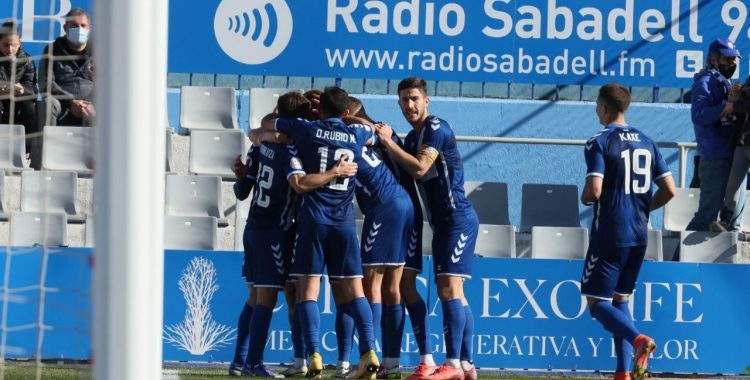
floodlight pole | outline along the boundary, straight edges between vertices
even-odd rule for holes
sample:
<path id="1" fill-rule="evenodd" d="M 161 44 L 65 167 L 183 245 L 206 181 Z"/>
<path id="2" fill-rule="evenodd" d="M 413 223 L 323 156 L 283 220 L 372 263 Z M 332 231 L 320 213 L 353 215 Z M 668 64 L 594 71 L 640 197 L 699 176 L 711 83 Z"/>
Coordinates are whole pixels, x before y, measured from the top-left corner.
<path id="1" fill-rule="evenodd" d="M 162 375 L 163 283 L 164 264 L 163 231 L 165 164 L 165 140 L 166 100 L 168 0 L 95 0 L 92 36 L 96 69 L 96 145 L 96 168 L 94 193 L 95 231 L 94 278 L 92 289 L 94 313 L 93 344 L 94 378 L 111 380 L 160 379 Z"/>

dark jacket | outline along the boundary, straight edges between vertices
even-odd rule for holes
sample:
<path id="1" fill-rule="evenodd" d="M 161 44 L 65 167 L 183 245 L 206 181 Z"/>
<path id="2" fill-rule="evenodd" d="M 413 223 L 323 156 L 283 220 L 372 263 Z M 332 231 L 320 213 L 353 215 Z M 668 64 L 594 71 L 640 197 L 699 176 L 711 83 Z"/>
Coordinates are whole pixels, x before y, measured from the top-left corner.
<path id="1" fill-rule="evenodd" d="M 39 68 L 39 87 L 44 97 L 51 95 L 61 101 L 80 100 L 93 101 L 94 77 L 94 64 L 92 54 L 92 41 L 88 42 L 86 48 L 81 52 L 75 52 L 70 49 L 65 36 L 58 38 L 51 44 L 44 49 Z M 50 52 L 54 59 L 50 60 Z"/>
<path id="2" fill-rule="evenodd" d="M 18 50 L 15 59 L 0 57 L 0 82 L 13 82 L 12 84 L 18 83 L 22 85 L 24 89 L 24 96 L 35 95 L 37 92 L 37 82 L 36 67 L 33 58 L 29 55 L 22 48 Z"/>
<path id="3" fill-rule="evenodd" d="M 742 87 L 742 88 L 739 100 L 733 103 L 733 107 L 735 114 L 737 117 L 737 132 L 733 141 L 738 146 L 750 146 L 750 76 Z"/>
<path id="4" fill-rule="evenodd" d="M 723 120 L 720 116 L 725 106 L 724 102 L 727 98 L 732 86 L 716 69 L 703 70 L 695 75 L 692 88 L 691 113 L 699 153 L 702 160 L 727 159 L 733 157 L 734 149 L 730 143 L 730 139 L 735 130 L 733 121 Z"/>

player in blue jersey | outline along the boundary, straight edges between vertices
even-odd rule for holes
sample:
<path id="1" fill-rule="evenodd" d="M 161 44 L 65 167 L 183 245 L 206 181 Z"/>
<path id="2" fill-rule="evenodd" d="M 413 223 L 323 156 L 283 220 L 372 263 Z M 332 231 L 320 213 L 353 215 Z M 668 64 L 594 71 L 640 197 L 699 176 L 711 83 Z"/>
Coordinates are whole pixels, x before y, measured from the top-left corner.
<path id="1" fill-rule="evenodd" d="M 426 192 L 427 204 L 435 231 L 432 244 L 438 294 L 442 304 L 446 349 L 446 361 L 431 374 L 419 374 L 420 379 L 440 380 L 476 378 L 476 370 L 473 364 L 472 351 L 473 317 L 463 291 L 463 281 L 471 276 L 472 266 L 479 221 L 471 204 L 464 195 L 463 167 L 455 136 L 451 127 L 445 120 L 429 115 L 427 109 L 429 102 L 426 83 L 423 79 L 413 77 L 402 80 L 398 85 L 399 102 L 403 115 L 413 128 L 407 136 L 405 150 L 390 139 L 393 133 L 392 129 L 386 125 L 379 126 L 378 133 L 380 140 L 400 166 L 421 182 Z"/>
<path id="2" fill-rule="evenodd" d="M 615 380 L 633 379 L 640 380 L 645 376 L 648 357 L 656 347 L 655 341 L 635 329 L 629 307 L 629 296 L 634 290 L 636 282 L 645 254 L 648 235 L 647 225 L 650 212 L 663 206 L 675 195 L 675 185 L 671 174 L 655 142 L 638 130 L 628 125 L 625 119 L 625 114 L 630 104 L 630 92 L 615 82 L 600 87 L 596 108 L 599 123 L 606 127 L 588 141 L 584 152 L 587 165 L 586 183 L 581 196 L 582 204 L 594 206 L 589 246 L 581 281 L 581 292 L 587 299 L 591 315 L 599 321 L 607 331 L 614 335 L 617 360 Z M 628 373 L 627 362 L 635 348 L 632 372 Z M 652 196 L 652 182 L 659 188 Z"/>
<path id="3" fill-rule="evenodd" d="M 238 372 L 237 357 L 230 368 L 230 374 L 266 377 L 284 377 L 275 374 L 263 365 L 262 359 L 273 309 L 276 303 L 278 291 L 284 289 L 287 273 L 287 268 L 284 255 L 290 250 L 293 219 L 295 212 L 297 194 L 310 191 L 339 177 L 346 178 L 356 173 L 356 165 L 339 165 L 321 174 L 306 175 L 294 145 L 264 143 L 258 149 L 251 149 L 250 157 L 254 157 L 257 169 L 249 170 L 256 177 L 255 184 L 251 182 L 253 176 L 242 176 L 249 163 L 243 168 L 238 157 L 235 161 L 235 171 L 238 179 L 245 178 L 235 184 L 235 193 L 240 200 L 247 198 L 251 186 L 255 189 L 243 240 L 245 248 L 244 274 L 248 283 L 252 283 L 255 295 L 255 301 L 249 321 L 249 340 L 247 356 L 243 361 L 244 365 Z M 301 102 L 293 94 L 279 97 L 279 112 L 293 116 L 300 116 L 291 111 L 297 110 L 300 115 L 306 114 L 307 108 L 300 105 L 309 104 L 300 93 Z M 239 326 L 244 328 L 242 319 Z"/>
<path id="4" fill-rule="evenodd" d="M 354 179 L 346 178 L 333 181 L 305 195 L 300 209 L 295 254 L 292 260 L 290 275 L 297 277 L 298 295 L 297 307 L 305 334 L 305 342 L 309 355 L 308 366 L 310 375 L 319 379 L 323 370 L 319 336 L 319 311 L 317 303 L 320 287 L 320 278 L 327 267 L 328 276 L 339 280 L 360 337 L 360 359 L 356 378 L 370 377 L 378 369 L 379 361 L 374 351 L 374 343 L 372 315 L 362 287 L 362 269 L 353 211 Z M 349 97 L 345 90 L 328 86 L 320 96 L 320 121 L 312 122 L 301 119 L 278 119 L 261 123 L 264 130 L 284 133 L 296 142 L 303 165 L 308 173 L 323 172 L 329 169 L 342 157 L 351 162 L 359 162 L 364 146 L 370 144 L 376 139 L 372 127 L 361 125 L 347 126 L 340 118 L 347 116 Z"/>
<path id="5" fill-rule="evenodd" d="M 383 326 L 382 337 L 383 363 L 377 374 L 377 378 L 401 378 L 399 365 L 400 351 L 405 317 L 399 289 L 409 241 L 412 234 L 414 214 L 412 202 L 408 194 L 398 182 L 381 157 L 375 151 L 375 147 L 366 147 L 359 162 L 359 168 L 357 173 L 355 194 L 362 212 L 365 216 L 360 244 L 364 274 L 364 292 L 370 304 L 376 338 L 379 324 Z M 339 360 L 342 367 L 347 364 L 353 331 L 353 324 L 348 314 L 347 305 L 337 301 L 337 339 L 339 343 Z M 350 97 L 349 113 L 356 115 L 363 106 L 358 99 Z M 355 117 L 348 117 L 344 120 L 349 123 L 373 125 L 371 120 Z M 337 365 L 337 373 L 334 377 L 343 376 Z M 340 290 L 334 292 L 334 297 L 340 294 Z"/>

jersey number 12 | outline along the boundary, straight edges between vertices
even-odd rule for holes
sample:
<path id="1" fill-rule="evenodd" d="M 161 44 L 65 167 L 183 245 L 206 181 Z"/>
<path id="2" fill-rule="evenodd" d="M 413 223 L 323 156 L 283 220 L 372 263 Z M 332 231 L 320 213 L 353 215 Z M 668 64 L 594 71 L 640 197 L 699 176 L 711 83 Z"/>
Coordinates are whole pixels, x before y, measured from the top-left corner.
<path id="1" fill-rule="evenodd" d="M 643 194 L 650 191 L 651 181 L 651 163 L 652 159 L 650 150 L 644 149 L 637 149 L 633 150 L 631 160 L 631 150 L 622 150 L 621 157 L 624 161 L 625 167 L 625 176 L 624 180 L 625 194 L 630 194 L 632 186 L 632 192 L 636 194 Z M 635 176 L 642 176 L 643 184 L 641 187 L 639 179 Z M 631 177 L 633 178 L 631 182 Z"/>

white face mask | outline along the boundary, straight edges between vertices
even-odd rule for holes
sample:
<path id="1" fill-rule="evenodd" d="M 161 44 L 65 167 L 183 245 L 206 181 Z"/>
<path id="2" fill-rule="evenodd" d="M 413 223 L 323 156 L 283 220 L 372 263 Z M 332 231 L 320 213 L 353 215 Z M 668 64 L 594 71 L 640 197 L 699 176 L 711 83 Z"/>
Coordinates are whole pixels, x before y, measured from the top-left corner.
<path id="1" fill-rule="evenodd" d="M 66 38 L 72 43 L 79 46 L 87 43 L 89 36 L 89 30 L 81 28 L 72 28 L 67 31 Z"/>

